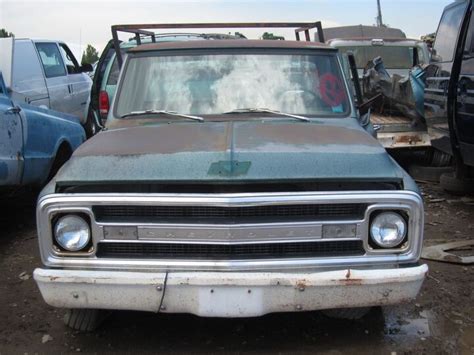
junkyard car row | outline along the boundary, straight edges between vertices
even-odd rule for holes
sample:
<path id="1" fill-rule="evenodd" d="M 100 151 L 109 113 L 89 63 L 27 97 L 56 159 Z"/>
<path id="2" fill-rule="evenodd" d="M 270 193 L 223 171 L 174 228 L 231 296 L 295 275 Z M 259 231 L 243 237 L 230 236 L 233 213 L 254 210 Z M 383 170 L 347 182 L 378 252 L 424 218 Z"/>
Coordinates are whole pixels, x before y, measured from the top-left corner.
<path id="1" fill-rule="evenodd" d="M 429 268 L 419 261 L 423 243 L 424 211 L 420 189 L 377 140 L 378 125 L 371 121 L 371 107 L 374 103 L 361 95 L 357 56 L 350 52 L 346 61 L 334 45 L 325 44 L 321 23 L 276 23 L 232 24 L 144 25 L 113 25 L 113 38 L 97 65 L 91 94 L 80 116 L 91 138 L 82 144 L 86 134 L 75 118 L 18 102 L 4 85 L 0 86 L 0 99 L 10 140 L 27 142 L 8 151 L 1 145 L 0 177 L 5 189 L 24 184 L 36 173 L 37 186 L 51 178 L 39 196 L 37 208 L 38 241 L 43 265 L 33 273 L 44 300 L 51 306 L 69 309 L 65 324 L 77 330 L 94 330 L 100 323 L 106 310 L 134 310 L 170 313 L 187 313 L 209 317 L 252 317 L 274 312 L 330 310 L 336 315 L 351 318 L 362 317 L 373 306 L 393 305 L 415 299 Z M 307 41 L 276 41 L 250 40 L 223 35 L 219 38 L 187 35 L 185 40 L 158 36 L 149 30 L 172 28 L 205 28 L 296 27 L 297 39 L 302 31 Z M 54 78 L 65 77 L 91 69 L 79 67 L 66 45 L 46 43 L 48 48 L 36 43 L 47 84 Z M 456 173 L 448 178 L 452 185 L 470 178 L 469 144 L 450 123 L 447 154 L 454 157 Z M 425 44 L 406 41 L 400 44 L 412 66 L 429 63 Z M 463 24 L 456 35 L 461 39 L 472 4 L 463 0 L 446 9 L 444 17 L 454 21 L 449 12 L 454 10 Z M 469 88 L 468 64 L 462 67 L 458 87 L 447 78 L 447 91 Z M 436 65 L 459 56 L 453 52 L 449 59 L 435 42 Z M 118 32 L 135 33 L 135 40 L 119 44 Z M 424 100 L 435 113 L 430 81 Z M 320 41 L 309 41 L 309 31 L 316 27 Z M 48 137 L 48 145 L 37 143 L 35 134 Z M 423 134 L 432 134 L 432 125 L 425 124 Z M 456 115 L 458 121 L 470 128 L 468 120 Z M 428 78 L 438 75 L 428 64 Z M 33 115 L 54 116 L 35 121 Z M 388 46 L 384 39 L 370 45 Z M 444 120 L 451 123 L 447 107 Z M 76 87 L 68 83 L 71 96 Z M 46 134 L 33 122 L 40 122 Z M 349 44 L 338 42 L 346 50 Z"/>

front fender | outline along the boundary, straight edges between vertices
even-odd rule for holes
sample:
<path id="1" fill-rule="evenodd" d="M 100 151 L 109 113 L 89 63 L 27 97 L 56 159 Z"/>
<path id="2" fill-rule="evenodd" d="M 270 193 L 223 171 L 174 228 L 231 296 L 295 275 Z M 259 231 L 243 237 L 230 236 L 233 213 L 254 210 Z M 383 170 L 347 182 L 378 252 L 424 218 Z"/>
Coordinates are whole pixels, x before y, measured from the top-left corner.
<path id="1" fill-rule="evenodd" d="M 25 164 L 22 185 L 41 185 L 45 183 L 49 175 L 53 163 L 61 144 L 68 144 L 72 152 L 80 146 L 85 140 L 85 134 L 84 130 L 76 118 L 65 114 L 28 105 L 24 105 L 26 130 L 25 128 L 24 158 Z"/>

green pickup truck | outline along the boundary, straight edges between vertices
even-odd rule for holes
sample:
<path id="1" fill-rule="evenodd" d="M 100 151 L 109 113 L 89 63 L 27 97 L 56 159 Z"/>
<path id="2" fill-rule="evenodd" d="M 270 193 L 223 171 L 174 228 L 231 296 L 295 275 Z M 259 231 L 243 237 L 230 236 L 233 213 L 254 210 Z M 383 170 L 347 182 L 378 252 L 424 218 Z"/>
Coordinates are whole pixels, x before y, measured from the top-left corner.
<path id="1" fill-rule="evenodd" d="M 146 43 L 128 51 L 104 129 L 80 147 L 41 194 L 37 209 L 40 251 L 44 265 L 33 273 L 45 301 L 52 306 L 69 309 L 65 322 L 74 329 L 91 330 L 97 326 L 104 309 L 196 314 L 208 317 L 253 317 L 269 313 L 337 309 L 336 315 L 360 318 L 370 307 L 408 302 L 416 297 L 427 272 L 427 265 L 418 265 L 423 239 L 423 202 L 416 184 L 388 154 L 373 135 L 369 118 L 356 108 L 336 49 L 318 42 L 247 40 L 231 40 Z M 297 27 L 307 32 L 312 24 L 232 24 L 227 27 Z M 225 26 L 221 24 L 191 24 L 195 26 Z M 120 26 L 130 32 L 139 26 Z"/>

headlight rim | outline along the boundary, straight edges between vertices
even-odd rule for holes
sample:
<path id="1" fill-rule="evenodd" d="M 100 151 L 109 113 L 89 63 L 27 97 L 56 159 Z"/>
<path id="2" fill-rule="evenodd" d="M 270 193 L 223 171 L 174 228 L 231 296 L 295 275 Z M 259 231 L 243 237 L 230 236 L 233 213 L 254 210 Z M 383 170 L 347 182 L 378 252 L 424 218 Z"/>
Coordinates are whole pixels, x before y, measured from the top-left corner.
<path id="1" fill-rule="evenodd" d="M 409 216 L 406 210 L 388 209 L 380 209 L 378 210 L 374 210 L 370 215 L 369 223 L 367 233 L 368 231 L 368 244 L 371 249 L 375 251 L 387 251 L 385 252 L 396 251 L 406 249 L 405 245 L 409 240 Z M 380 214 L 391 213 L 400 216 L 404 223 L 405 230 L 404 231 L 404 235 L 400 242 L 389 246 L 387 245 L 379 244 L 373 236 L 372 233 L 372 227 L 375 220 Z"/>
<path id="2" fill-rule="evenodd" d="M 59 254 L 75 254 L 73 255 L 81 254 L 90 253 L 93 248 L 91 221 L 89 215 L 79 212 L 70 212 L 66 213 L 62 213 L 54 216 L 54 218 L 52 221 L 51 228 L 53 243 L 53 247 L 55 252 Z M 73 250 L 68 249 L 61 244 L 58 239 L 56 234 L 56 227 L 60 221 L 67 217 L 77 217 L 83 220 L 87 226 L 88 230 L 88 239 L 82 248 L 77 249 Z"/>

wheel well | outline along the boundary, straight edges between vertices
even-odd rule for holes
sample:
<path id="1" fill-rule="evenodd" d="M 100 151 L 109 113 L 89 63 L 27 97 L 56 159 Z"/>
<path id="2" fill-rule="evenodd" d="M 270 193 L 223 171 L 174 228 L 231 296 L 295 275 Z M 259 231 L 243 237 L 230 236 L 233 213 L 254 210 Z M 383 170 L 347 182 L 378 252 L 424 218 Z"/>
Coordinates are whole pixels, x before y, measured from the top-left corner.
<path id="1" fill-rule="evenodd" d="M 70 146 L 67 142 L 62 142 L 57 151 L 53 163 L 51 167 L 50 172 L 48 179 L 48 181 L 55 176 L 58 171 L 65 162 L 70 158 L 72 154 L 72 150 Z"/>

